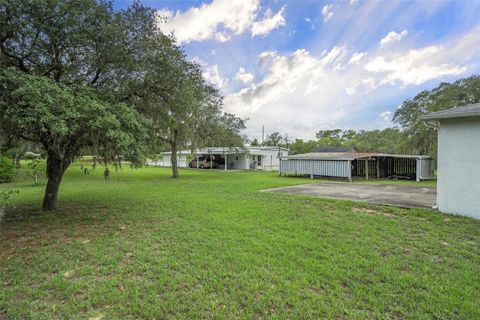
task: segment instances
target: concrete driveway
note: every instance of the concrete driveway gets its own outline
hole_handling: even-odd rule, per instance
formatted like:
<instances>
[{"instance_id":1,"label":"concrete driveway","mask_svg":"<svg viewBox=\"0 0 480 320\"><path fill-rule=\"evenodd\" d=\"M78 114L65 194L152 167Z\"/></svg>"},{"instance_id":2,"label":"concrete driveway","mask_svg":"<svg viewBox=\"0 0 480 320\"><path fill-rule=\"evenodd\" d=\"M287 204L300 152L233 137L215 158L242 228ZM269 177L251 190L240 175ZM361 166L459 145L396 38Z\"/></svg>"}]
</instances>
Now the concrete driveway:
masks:
<instances>
[{"instance_id":1,"label":"concrete driveway","mask_svg":"<svg viewBox=\"0 0 480 320\"><path fill-rule=\"evenodd\" d=\"M316 196L327 198L344 199L349 200L366 202L374 204L388 205L412 208L416 207L425 208L432 208L436 202L436 187L428 187L408 185L363 184L347 183L316 183L263 190L261 191L268 192L283 193Z\"/></svg>"}]
</instances>

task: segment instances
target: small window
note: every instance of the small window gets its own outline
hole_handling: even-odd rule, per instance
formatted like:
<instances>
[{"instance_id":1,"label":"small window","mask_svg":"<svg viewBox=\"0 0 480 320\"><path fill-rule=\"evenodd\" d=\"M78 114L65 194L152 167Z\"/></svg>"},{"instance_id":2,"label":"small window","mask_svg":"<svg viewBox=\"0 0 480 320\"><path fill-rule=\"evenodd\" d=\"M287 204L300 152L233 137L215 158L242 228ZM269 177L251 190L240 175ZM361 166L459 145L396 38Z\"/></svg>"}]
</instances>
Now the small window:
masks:
<instances>
[{"instance_id":1,"label":"small window","mask_svg":"<svg viewBox=\"0 0 480 320\"><path fill-rule=\"evenodd\" d=\"M235 158L235 160L239 160L238 154Z\"/></svg>"}]
</instances>

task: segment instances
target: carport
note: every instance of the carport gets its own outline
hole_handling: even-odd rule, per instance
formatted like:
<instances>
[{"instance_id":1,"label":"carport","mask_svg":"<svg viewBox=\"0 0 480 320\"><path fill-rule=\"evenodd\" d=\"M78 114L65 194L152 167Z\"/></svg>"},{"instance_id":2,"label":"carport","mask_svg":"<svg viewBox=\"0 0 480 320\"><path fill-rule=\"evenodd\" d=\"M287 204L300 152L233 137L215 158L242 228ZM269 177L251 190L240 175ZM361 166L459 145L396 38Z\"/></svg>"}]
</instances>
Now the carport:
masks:
<instances>
[{"instance_id":1,"label":"carport","mask_svg":"<svg viewBox=\"0 0 480 320\"><path fill-rule=\"evenodd\" d=\"M227 170L234 169L244 169L247 158L247 151L245 148L229 147L213 147L209 148L196 149L192 157L197 159L201 157L212 158L218 164L217 169Z\"/></svg>"},{"instance_id":2,"label":"carport","mask_svg":"<svg viewBox=\"0 0 480 320\"><path fill-rule=\"evenodd\" d=\"M235 170L256 170L275 171L279 169L279 162L282 157L288 156L289 149L277 146L246 146L244 147L215 147L203 148L192 150L182 150L177 152L177 160L180 167L188 167L190 162L194 159L197 159L197 164L200 157L208 158L212 158L218 161L217 169L226 170L234 169ZM171 166L171 152L161 152L162 158L159 160L151 160L147 162L151 165L166 166Z\"/></svg>"},{"instance_id":3,"label":"carport","mask_svg":"<svg viewBox=\"0 0 480 320\"><path fill-rule=\"evenodd\" d=\"M281 159L279 173L285 175L291 174L296 175L309 175L312 179L315 177L334 177L345 178L352 182L352 177L363 177L367 180L373 178L379 179L383 178L402 179L409 179L418 181L430 179L434 179L434 163L430 156L416 155L402 155L378 153L369 153L347 152L345 153L311 153L288 156Z\"/></svg>"}]
</instances>

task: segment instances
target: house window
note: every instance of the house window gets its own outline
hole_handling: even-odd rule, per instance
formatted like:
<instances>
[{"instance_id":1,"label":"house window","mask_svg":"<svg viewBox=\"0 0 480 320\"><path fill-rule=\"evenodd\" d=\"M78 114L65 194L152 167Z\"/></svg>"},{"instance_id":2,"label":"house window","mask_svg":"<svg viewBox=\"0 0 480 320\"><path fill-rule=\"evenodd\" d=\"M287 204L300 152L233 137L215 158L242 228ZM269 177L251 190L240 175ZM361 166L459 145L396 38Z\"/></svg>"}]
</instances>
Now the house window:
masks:
<instances>
[{"instance_id":1,"label":"house window","mask_svg":"<svg viewBox=\"0 0 480 320\"><path fill-rule=\"evenodd\" d=\"M261 164L262 156L260 155L257 156L258 162L257 160L257 165L259 166L263 165Z\"/></svg>"}]
</instances>

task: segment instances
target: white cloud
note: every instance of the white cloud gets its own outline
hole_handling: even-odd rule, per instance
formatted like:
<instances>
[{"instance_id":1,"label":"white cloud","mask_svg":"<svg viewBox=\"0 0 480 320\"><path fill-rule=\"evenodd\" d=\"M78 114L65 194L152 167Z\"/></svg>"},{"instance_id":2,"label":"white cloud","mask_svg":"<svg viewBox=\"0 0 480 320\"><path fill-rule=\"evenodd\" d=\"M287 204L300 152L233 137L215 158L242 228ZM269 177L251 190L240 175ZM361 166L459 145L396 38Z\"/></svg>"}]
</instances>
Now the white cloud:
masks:
<instances>
[{"instance_id":1,"label":"white cloud","mask_svg":"<svg viewBox=\"0 0 480 320\"><path fill-rule=\"evenodd\" d=\"M376 89L378 85L374 78L369 77L362 80L362 82L366 87L368 89ZM368 90L367 91L368 93Z\"/></svg>"},{"instance_id":2,"label":"white cloud","mask_svg":"<svg viewBox=\"0 0 480 320\"><path fill-rule=\"evenodd\" d=\"M246 70L242 67L240 67L235 77L236 80L245 84L249 83L254 80L254 75L245 71Z\"/></svg>"},{"instance_id":3,"label":"white cloud","mask_svg":"<svg viewBox=\"0 0 480 320\"><path fill-rule=\"evenodd\" d=\"M359 63L361 59L367 55L367 52L363 52L359 53L354 53L351 57L349 61L349 64L355 63Z\"/></svg>"},{"instance_id":4,"label":"white cloud","mask_svg":"<svg viewBox=\"0 0 480 320\"><path fill-rule=\"evenodd\" d=\"M335 46L335 47L331 49L328 53L325 54L321 60L321 64L324 65L329 65L327 64L333 65L334 70L340 70L344 68L345 66L344 62L348 52L347 48L344 46Z\"/></svg>"},{"instance_id":5,"label":"white cloud","mask_svg":"<svg viewBox=\"0 0 480 320\"><path fill-rule=\"evenodd\" d=\"M312 30L316 30L318 22L318 20L312 20L312 19L308 17L304 17L304 19L303 20L309 25Z\"/></svg>"},{"instance_id":6,"label":"white cloud","mask_svg":"<svg viewBox=\"0 0 480 320\"><path fill-rule=\"evenodd\" d=\"M226 83L226 80L221 77L218 66L217 64L210 66L204 66L204 69L203 76L206 80L220 89L222 89Z\"/></svg>"},{"instance_id":7,"label":"white cloud","mask_svg":"<svg viewBox=\"0 0 480 320\"><path fill-rule=\"evenodd\" d=\"M381 47L382 47L393 42L398 42L408 34L408 30L404 30L399 33L398 33L394 31L390 31L380 42Z\"/></svg>"},{"instance_id":8,"label":"white cloud","mask_svg":"<svg viewBox=\"0 0 480 320\"><path fill-rule=\"evenodd\" d=\"M302 49L296 51L288 56L281 56L274 52L264 52L259 57L259 61L267 67L269 74L263 80L258 83L254 83L250 87L243 89L238 93L227 98L244 105L251 111L258 111L262 106L275 101L289 93L295 91L300 78L303 78L307 73L319 66L319 61L311 57L306 50ZM265 61L266 57L270 60Z\"/></svg>"},{"instance_id":9,"label":"white cloud","mask_svg":"<svg viewBox=\"0 0 480 320\"><path fill-rule=\"evenodd\" d=\"M336 46L318 56L304 49L299 49L286 55L275 51L266 51L259 54L254 79L244 88L235 92L226 93L224 103L226 111L235 113L239 116L249 118L247 134L254 135L264 124L267 130L285 132L299 138L312 138L315 131L335 127L359 129L386 125L391 119L393 112L378 109L378 106L388 107L388 103L395 102L389 109L393 110L405 92L415 92L416 87L409 91L402 91L405 86L420 85L430 80L452 79L447 77L464 75L467 70L478 64L480 52L471 49L480 46L480 27L463 36L454 37L442 43L413 49L386 48L369 51L367 56L364 52L355 52L345 46ZM374 112L374 119L367 115L372 108ZM240 69L240 73L247 72Z\"/></svg>"},{"instance_id":10,"label":"white cloud","mask_svg":"<svg viewBox=\"0 0 480 320\"><path fill-rule=\"evenodd\" d=\"M358 0L350 0L350 5L356 5L358 2Z\"/></svg>"},{"instance_id":11,"label":"white cloud","mask_svg":"<svg viewBox=\"0 0 480 320\"><path fill-rule=\"evenodd\" d=\"M382 73L384 77L380 84L390 83L394 85L397 81L404 85L414 84L419 85L429 80L438 78L449 75L458 75L466 71L466 68L445 62L445 49L440 46L430 46L419 49L414 49L396 54L389 55L388 57L382 56L378 56L369 62L364 66L365 70L372 73Z\"/></svg>"},{"instance_id":12,"label":"white cloud","mask_svg":"<svg viewBox=\"0 0 480 320\"><path fill-rule=\"evenodd\" d=\"M260 67L262 67L272 59L273 59L277 56L277 52L275 51L264 51L266 52L262 52L259 56L258 63Z\"/></svg>"},{"instance_id":13,"label":"white cloud","mask_svg":"<svg viewBox=\"0 0 480 320\"><path fill-rule=\"evenodd\" d=\"M387 122L391 120L391 113L390 111L386 111L381 113L380 112L379 117L380 117L385 121Z\"/></svg>"},{"instance_id":14,"label":"white cloud","mask_svg":"<svg viewBox=\"0 0 480 320\"><path fill-rule=\"evenodd\" d=\"M335 101L340 96L345 96L345 83L339 80L340 76L335 74L328 74L328 70L332 70L341 63L343 48L336 47L322 57L317 58L313 56L306 49L300 49L288 55L281 55L275 52L265 52L259 55L259 61L266 72L266 76L238 92L230 94L225 97L225 107L227 111L250 117L249 126L261 127L261 119L268 119L268 125L277 127L282 126L284 130L296 135L305 135L299 128L306 126L313 133L321 127L329 127L344 115L345 109Z\"/></svg>"},{"instance_id":15,"label":"white cloud","mask_svg":"<svg viewBox=\"0 0 480 320\"><path fill-rule=\"evenodd\" d=\"M348 95L350 96L355 94L356 92L357 85L352 86L347 88L346 89L347 96Z\"/></svg>"},{"instance_id":16,"label":"white cloud","mask_svg":"<svg viewBox=\"0 0 480 320\"><path fill-rule=\"evenodd\" d=\"M274 15L270 9L267 9L263 20L253 22L251 32L253 37L259 35L264 35L268 34L273 30L281 26L285 26L285 19L283 14L285 7L284 5L278 13Z\"/></svg>"},{"instance_id":17,"label":"white cloud","mask_svg":"<svg viewBox=\"0 0 480 320\"><path fill-rule=\"evenodd\" d=\"M333 9L333 5L331 4L327 4L329 5L325 5L322 10L322 14L325 22L329 21L334 15Z\"/></svg>"},{"instance_id":18,"label":"white cloud","mask_svg":"<svg viewBox=\"0 0 480 320\"><path fill-rule=\"evenodd\" d=\"M215 0L208 4L204 4L198 7L193 7L183 12L178 11L174 12L167 10L157 10L158 17L166 18L167 22L159 18L158 28L165 33L169 33L174 32L179 43L188 43L192 41L199 41L211 39L215 39L221 42L229 41L233 36L241 34L246 31L251 31L252 36L262 35L266 35L276 28L285 24L285 20L283 16L284 6L279 12L274 15L269 8L266 12L263 20L256 20L257 14L260 7L259 0Z\"/></svg>"}]
</instances>

